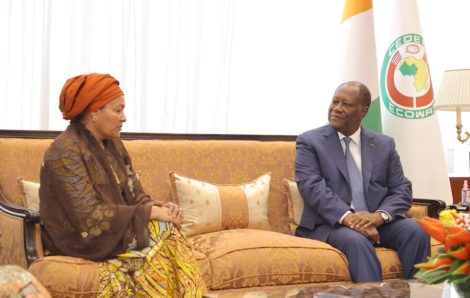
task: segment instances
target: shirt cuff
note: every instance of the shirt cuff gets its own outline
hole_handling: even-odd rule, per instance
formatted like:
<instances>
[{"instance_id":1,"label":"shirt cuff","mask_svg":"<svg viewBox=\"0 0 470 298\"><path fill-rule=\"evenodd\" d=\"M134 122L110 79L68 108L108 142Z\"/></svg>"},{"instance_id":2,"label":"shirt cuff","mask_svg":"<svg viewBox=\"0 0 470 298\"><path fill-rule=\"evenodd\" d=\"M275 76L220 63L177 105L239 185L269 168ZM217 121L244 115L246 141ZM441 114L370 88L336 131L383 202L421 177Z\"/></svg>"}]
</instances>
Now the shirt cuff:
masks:
<instances>
[{"instance_id":1,"label":"shirt cuff","mask_svg":"<svg viewBox=\"0 0 470 298\"><path fill-rule=\"evenodd\" d=\"M350 210L346 211L343 215L338 221L339 224L342 224L342 222L347 215L351 213L352 213L352 211L348 211Z\"/></svg>"}]
</instances>

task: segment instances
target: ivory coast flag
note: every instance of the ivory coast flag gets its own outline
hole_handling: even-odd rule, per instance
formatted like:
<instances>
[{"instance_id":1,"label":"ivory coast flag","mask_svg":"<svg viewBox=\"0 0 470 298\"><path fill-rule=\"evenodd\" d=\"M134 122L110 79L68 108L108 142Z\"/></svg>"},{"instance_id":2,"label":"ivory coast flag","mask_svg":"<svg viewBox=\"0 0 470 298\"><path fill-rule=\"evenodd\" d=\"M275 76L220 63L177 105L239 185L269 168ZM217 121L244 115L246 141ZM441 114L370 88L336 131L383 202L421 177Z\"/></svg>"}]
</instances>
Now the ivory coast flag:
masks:
<instances>
[{"instance_id":1,"label":"ivory coast flag","mask_svg":"<svg viewBox=\"0 0 470 298\"><path fill-rule=\"evenodd\" d=\"M341 28L341 34L342 50L339 75L339 84L346 81L358 81L363 83L371 90L372 100L368 113L362 123L365 127L381 133L381 122L379 92L378 83L376 50L374 26L374 20L372 6L372 0L345 0Z\"/></svg>"},{"instance_id":2,"label":"ivory coast flag","mask_svg":"<svg viewBox=\"0 0 470 298\"><path fill-rule=\"evenodd\" d=\"M395 140L397 149L400 155L405 174L413 183L413 196L417 198L430 198L443 200L447 203L452 203L452 198L449 180L446 169L444 153L437 116L434 109L434 96L425 46L421 30L416 0L395 0L393 1L385 1L390 7L383 6L384 13L379 19L384 22L384 31L378 35L381 40L379 50L382 55L383 59L380 75L380 86L382 106L382 128L384 133L392 136Z\"/></svg>"}]
</instances>

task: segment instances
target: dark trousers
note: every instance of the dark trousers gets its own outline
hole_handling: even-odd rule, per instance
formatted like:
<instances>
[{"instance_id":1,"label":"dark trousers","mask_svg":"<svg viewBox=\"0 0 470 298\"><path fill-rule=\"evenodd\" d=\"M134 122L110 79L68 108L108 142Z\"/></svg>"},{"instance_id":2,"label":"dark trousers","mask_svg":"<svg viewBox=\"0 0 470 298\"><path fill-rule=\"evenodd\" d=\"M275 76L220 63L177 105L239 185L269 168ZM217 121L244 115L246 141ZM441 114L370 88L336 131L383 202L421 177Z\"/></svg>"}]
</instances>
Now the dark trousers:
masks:
<instances>
[{"instance_id":1,"label":"dark trousers","mask_svg":"<svg viewBox=\"0 0 470 298\"><path fill-rule=\"evenodd\" d=\"M380 246L396 250L402 265L406 279L411 279L418 270L413 265L417 263L426 262L427 258L430 254L430 238L418 224L413 219L408 218L404 219L396 219L379 227L380 241ZM338 227L332 229L327 239L327 243L344 253L349 262L349 269L352 281L357 282L373 282L382 280L382 270L381 265L377 257L374 245L365 237L361 234L353 230L343 226L338 225ZM303 237L308 236L306 233L298 233Z\"/></svg>"}]
</instances>

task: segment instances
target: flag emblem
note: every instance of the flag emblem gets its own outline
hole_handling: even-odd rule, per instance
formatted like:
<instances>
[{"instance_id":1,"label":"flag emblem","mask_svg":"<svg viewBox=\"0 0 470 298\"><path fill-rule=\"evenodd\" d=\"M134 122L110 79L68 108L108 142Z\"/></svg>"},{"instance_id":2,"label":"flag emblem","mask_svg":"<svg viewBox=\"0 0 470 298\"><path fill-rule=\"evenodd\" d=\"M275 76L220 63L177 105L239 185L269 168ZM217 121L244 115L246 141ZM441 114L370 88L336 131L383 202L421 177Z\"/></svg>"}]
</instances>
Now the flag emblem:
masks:
<instances>
[{"instance_id":1,"label":"flag emblem","mask_svg":"<svg viewBox=\"0 0 470 298\"><path fill-rule=\"evenodd\" d=\"M418 34L405 34L394 40L387 50L382 67L381 74L381 97L385 108L392 114L400 118L413 119L417 119L426 118L434 114L434 97L426 54L422 36Z\"/></svg>"}]
</instances>

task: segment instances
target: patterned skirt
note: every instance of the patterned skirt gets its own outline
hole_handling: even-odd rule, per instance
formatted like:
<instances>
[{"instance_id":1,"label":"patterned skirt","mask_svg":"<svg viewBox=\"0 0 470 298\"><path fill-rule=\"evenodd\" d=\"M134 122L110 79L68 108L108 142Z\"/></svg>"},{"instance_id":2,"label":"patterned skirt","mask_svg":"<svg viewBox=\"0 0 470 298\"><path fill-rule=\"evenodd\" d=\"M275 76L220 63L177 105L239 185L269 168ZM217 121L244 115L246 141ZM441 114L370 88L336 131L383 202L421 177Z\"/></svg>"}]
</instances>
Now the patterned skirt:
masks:
<instances>
[{"instance_id":1,"label":"patterned skirt","mask_svg":"<svg viewBox=\"0 0 470 298\"><path fill-rule=\"evenodd\" d=\"M101 262L99 267L100 271L100 280L98 297L200 297L207 291L192 254L191 249L186 240L172 224L154 220L149 222L150 241L149 246L139 251L133 250L119 255L115 258Z\"/></svg>"}]
</instances>

